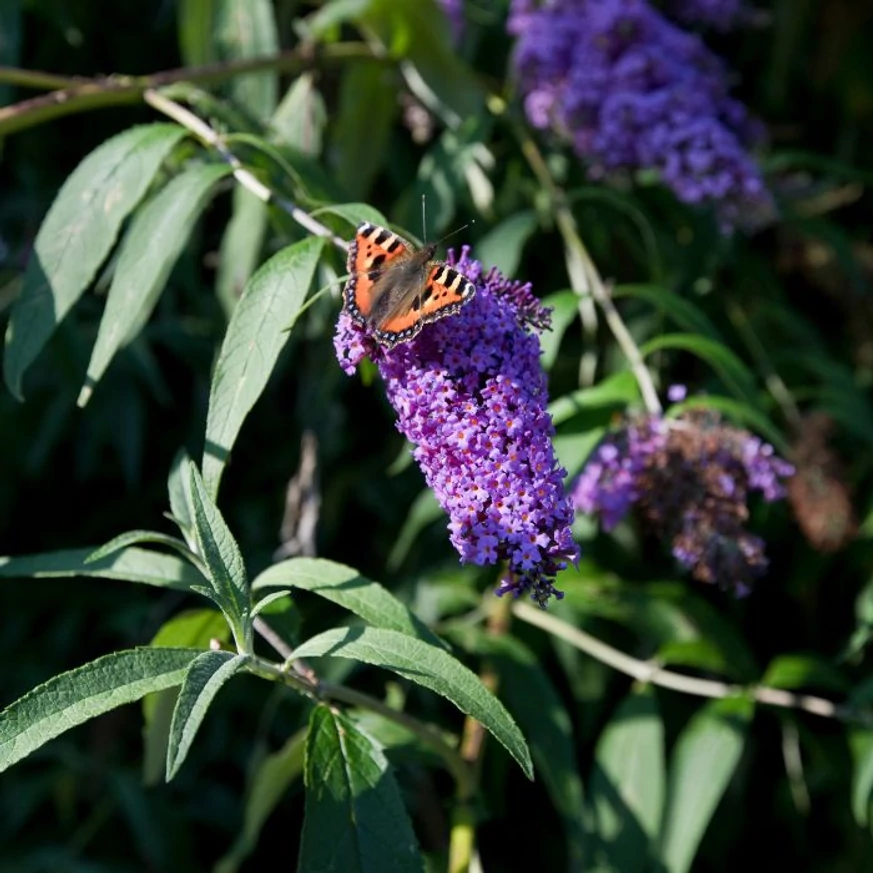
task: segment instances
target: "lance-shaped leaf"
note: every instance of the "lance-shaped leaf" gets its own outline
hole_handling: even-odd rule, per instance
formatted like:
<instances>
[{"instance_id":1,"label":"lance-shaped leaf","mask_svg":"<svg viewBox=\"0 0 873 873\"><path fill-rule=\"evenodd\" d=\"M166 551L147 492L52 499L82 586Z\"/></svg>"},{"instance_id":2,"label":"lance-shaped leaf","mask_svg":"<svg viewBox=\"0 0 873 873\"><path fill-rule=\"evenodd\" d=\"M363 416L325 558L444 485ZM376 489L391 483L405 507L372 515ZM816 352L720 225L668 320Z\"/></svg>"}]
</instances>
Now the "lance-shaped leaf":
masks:
<instances>
[{"instance_id":1,"label":"lance-shaped leaf","mask_svg":"<svg viewBox=\"0 0 873 873\"><path fill-rule=\"evenodd\" d=\"M166 766L167 782L173 778L183 763L209 707L222 686L247 663L248 657L225 651L205 651L190 664L179 693L171 724Z\"/></svg>"},{"instance_id":2,"label":"lance-shaped leaf","mask_svg":"<svg viewBox=\"0 0 873 873\"><path fill-rule=\"evenodd\" d=\"M95 561L86 560L92 555L94 550L89 548L69 550L15 557L0 557L0 578L28 577L41 578L66 577L91 577L123 580L186 591L203 584L203 577L192 564L175 556L131 546Z\"/></svg>"},{"instance_id":3,"label":"lance-shaped leaf","mask_svg":"<svg viewBox=\"0 0 873 873\"><path fill-rule=\"evenodd\" d=\"M279 41L272 0L216 0L215 28L214 33L221 59L232 60L269 57L279 52ZM274 68L259 72L235 76L231 83L232 96L235 103L246 111L258 121L265 122L275 110L278 98L278 74Z\"/></svg>"},{"instance_id":4,"label":"lance-shaped leaf","mask_svg":"<svg viewBox=\"0 0 873 873\"><path fill-rule=\"evenodd\" d=\"M219 511L207 493L200 474L193 463L189 463L189 485L195 524L195 534L199 552L208 570L215 601L225 614L233 631L237 647L243 651L250 651L250 621L251 601L243 559L238 545Z\"/></svg>"},{"instance_id":5,"label":"lance-shaped leaf","mask_svg":"<svg viewBox=\"0 0 873 873\"><path fill-rule=\"evenodd\" d=\"M603 731L596 748L594 767L588 785L589 801L595 835L593 850L595 864L598 868L616 870L622 873L641 873L650 869L663 809L665 772L663 725L655 696L650 688L629 695L620 705L613 718Z\"/></svg>"},{"instance_id":6,"label":"lance-shaped leaf","mask_svg":"<svg viewBox=\"0 0 873 873\"><path fill-rule=\"evenodd\" d=\"M186 131L169 123L133 127L104 143L84 159L63 185L40 228L25 274L22 290L12 309L7 330L4 363L5 380L10 391L20 399L23 374L42 349L57 326L90 283L115 242L121 223L143 197L162 162Z\"/></svg>"},{"instance_id":7,"label":"lance-shaped leaf","mask_svg":"<svg viewBox=\"0 0 873 873\"><path fill-rule=\"evenodd\" d=\"M263 390L279 355L289 336L287 327L296 317L311 283L324 243L323 239L311 237L284 249L264 264L252 278L233 312L214 371L210 393L203 464L203 477L210 495L215 496L226 461L244 420Z\"/></svg>"},{"instance_id":8,"label":"lance-shaped leaf","mask_svg":"<svg viewBox=\"0 0 873 873\"><path fill-rule=\"evenodd\" d=\"M7 707L0 715L0 771L4 770L63 732L122 704L138 700L146 694L180 684L190 663L200 654L200 650L164 648L140 648L110 654L88 664L50 679Z\"/></svg>"},{"instance_id":9,"label":"lance-shaped leaf","mask_svg":"<svg viewBox=\"0 0 873 873\"><path fill-rule=\"evenodd\" d=\"M306 806L298 868L303 873L334 871L345 873L422 873L423 867L416 840L397 785L382 749L349 719L321 704L312 713L305 754Z\"/></svg>"},{"instance_id":10,"label":"lance-shaped leaf","mask_svg":"<svg viewBox=\"0 0 873 873\"><path fill-rule=\"evenodd\" d=\"M233 196L233 213L223 235L219 252L219 262L216 280L216 294L227 316L231 316L245 287L258 265L268 222L268 207L266 202L240 185L235 188Z\"/></svg>"},{"instance_id":11,"label":"lance-shaped leaf","mask_svg":"<svg viewBox=\"0 0 873 873\"><path fill-rule=\"evenodd\" d=\"M373 628L336 628L317 635L295 649L295 657L303 658L327 655L351 659L385 668L448 699L463 712L479 721L512 755L529 778L534 777L529 749L517 725L500 701L485 687L477 676L459 661L442 649L396 631Z\"/></svg>"},{"instance_id":12,"label":"lance-shaped leaf","mask_svg":"<svg viewBox=\"0 0 873 873\"><path fill-rule=\"evenodd\" d=\"M86 381L77 400L79 406L84 406L118 349L133 338L150 316L166 283L172 269L186 245L196 220L206 205L216 183L232 171L227 164L202 164L194 166L178 175L138 213L132 222L121 246L114 277L108 293L104 312L87 371Z\"/></svg>"},{"instance_id":13,"label":"lance-shaped leaf","mask_svg":"<svg viewBox=\"0 0 873 873\"><path fill-rule=\"evenodd\" d=\"M252 590L271 587L283 588L294 587L313 592L349 610L374 626L414 636L432 645L447 648L445 643L392 594L380 584L366 579L351 567L323 559L299 557L289 559L271 566L257 577L252 584Z\"/></svg>"},{"instance_id":14,"label":"lance-shaped leaf","mask_svg":"<svg viewBox=\"0 0 873 873\"><path fill-rule=\"evenodd\" d=\"M685 873L690 870L697 848L740 759L753 709L751 700L741 697L712 701L703 706L678 738L670 767L667 802L661 834L660 857L669 873Z\"/></svg>"}]
</instances>

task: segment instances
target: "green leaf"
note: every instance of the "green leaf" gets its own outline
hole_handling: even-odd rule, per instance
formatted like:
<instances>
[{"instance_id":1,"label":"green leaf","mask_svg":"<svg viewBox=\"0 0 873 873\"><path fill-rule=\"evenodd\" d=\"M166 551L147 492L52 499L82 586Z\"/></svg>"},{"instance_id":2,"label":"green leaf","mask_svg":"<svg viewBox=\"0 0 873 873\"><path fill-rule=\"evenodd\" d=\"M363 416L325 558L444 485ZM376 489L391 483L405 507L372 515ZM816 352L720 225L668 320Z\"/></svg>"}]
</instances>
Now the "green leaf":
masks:
<instances>
[{"instance_id":1,"label":"green leaf","mask_svg":"<svg viewBox=\"0 0 873 873\"><path fill-rule=\"evenodd\" d=\"M700 842L733 775L741 757L754 708L749 698L737 697L708 702L695 714L676 742L670 767L668 786L668 796L661 833L660 857L668 873L686 873L690 870Z\"/></svg>"},{"instance_id":2,"label":"green leaf","mask_svg":"<svg viewBox=\"0 0 873 873\"><path fill-rule=\"evenodd\" d=\"M131 128L105 142L86 157L64 183L40 228L25 274L22 290L12 308L6 334L4 369L7 386L16 397L23 399L21 383L23 374L42 349L57 326L87 287L113 246L122 222L142 198L164 159L186 132L182 127L170 124L154 124Z\"/></svg>"},{"instance_id":3,"label":"green leaf","mask_svg":"<svg viewBox=\"0 0 873 873\"><path fill-rule=\"evenodd\" d=\"M869 827L871 816L871 804L873 804L873 730L857 728L851 731L849 737L849 744L854 764L852 776L851 802L853 816L860 827Z\"/></svg>"},{"instance_id":4,"label":"green leaf","mask_svg":"<svg viewBox=\"0 0 873 873\"><path fill-rule=\"evenodd\" d=\"M386 217L378 210L365 203L341 203L324 206L314 210L310 213L315 217L325 214L338 216L348 222L351 227L355 228L365 220L381 226L389 227L389 223Z\"/></svg>"},{"instance_id":5,"label":"green leaf","mask_svg":"<svg viewBox=\"0 0 873 873\"><path fill-rule=\"evenodd\" d=\"M177 551L184 557L190 557L191 553L186 543L176 538L157 532L138 530L124 533L116 537L90 554L87 559L87 563L98 561L124 548L141 543L150 543L164 545Z\"/></svg>"},{"instance_id":6,"label":"green leaf","mask_svg":"<svg viewBox=\"0 0 873 873\"><path fill-rule=\"evenodd\" d=\"M270 121L271 135L270 139L278 146L288 146L305 155L316 157L321 154L324 133L328 120L326 104L320 92L315 86L315 73L307 72L297 77L287 91Z\"/></svg>"},{"instance_id":7,"label":"green leaf","mask_svg":"<svg viewBox=\"0 0 873 873\"><path fill-rule=\"evenodd\" d=\"M227 642L229 638L229 629L221 611L209 608L184 610L165 622L151 640L150 645L154 647L189 648L208 649L213 641Z\"/></svg>"},{"instance_id":8,"label":"green leaf","mask_svg":"<svg viewBox=\"0 0 873 873\"><path fill-rule=\"evenodd\" d=\"M273 587L286 588L290 586L315 593L349 610L374 626L413 636L431 645L447 648L446 644L385 588L381 584L366 579L351 567L323 559L296 557L271 565L252 582L252 590Z\"/></svg>"},{"instance_id":9,"label":"green leaf","mask_svg":"<svg viewBox=\"0 0 873 873\"><path fill-rule=\"evenodd\" d=\"M86 375L77 403L81 408L87 403L95 387L119 348L133 339L149 318L166 283L172 269L186 245L197 218L204 209L216 183L232 171L228 164L201 164L192 167L177 176L136 215L121 245L114 277L107 296L106 305Z\"/></svg>"},{"instance_id":10,"label":"green leaf","mask_svg":"<svg viewBox=\"0 0 873 873\"><path fill-rule=\"evenodd\" d=\"M385 162L391 130L399 110L395 83L388 77L383 63L374 59L345 63L339 91L338 103L331 128L333 141L327 154L332 155L336 181L350 198L357 199L367 196L376 175Z\"/></svg>"},{"instance_id":11,"label":"green leaf","mask_svg":"<svg viewBox=\"0 0 873 873\"><path fill-rule=\"evenodd\" d=\"M217 60L213 38L213 31L216 0L179 0L177 8L177 26L181 56L186 66L198 66L212 63Z\"/></svg>"},{"instance_id":12,"label":"green leaf","mask_svg":"<svg viewBox=\"0 0 873 873\"><path fill-rule=\"evenodd\" d=\"M131 581L166 588L187 591L204 582L203 577L192 564L175 556L140 548L127 548L94 562L88 561L94 550L90 548L85 548L14 557L0 557L0 578L30 577L41 578L66 577L94 577Z\"/></svg>"},{"instance_id":13,"label":"green leaf","mask_svg":"<svg viewBox=\"0 0 873 873\"><path fill-rule=\"evenodd\" d=\"M165 781L167 756L172 720L178 697L179 687L175 686L146 696L143 701L144 724L143 735L143 782L147 785L156 785ZM222 613L215 609L206 608L184 611L175 615L163 624L150 642L151 647L183 648L196 649L201 652L210 648L215 640L225 644L230 640L230 629Z\"/></svg>"},{"instance_id":14,"label":"green leaf","mask_svg":"<svg viewBox=\"0 0 873 873\"><path fill-rule=\"evenodd\" d=\"M632 873L649 870L663 812L665 771L663 726L656 699L651 688L630 694L623 700L598 740L593 770L588 785L589 802L595 835L594 854L597 868Z\"/></svg>"},{"instance_id":15,"label":"green leaf","mask_svg":"<svg viewBox=\"0 0 873 873\"><path fill-rule=\"evenodd\" d=\"M182 681L188 664L201 653L195 650L139 648L107 655L76 669L53 677L10 705L0 713L0 773L58 735L94 717L124 704L137 700L147 693L177 685Z\"/></svg>"},{"instance_id":16,"label":"green leaf","mask_svg":"<svg viewBox=\"0 0 873 873\"><path fill-rule=\"evenodd\" d=\"M299 873L422 873L424 868L414 833L389 764L381 748L349 719L321 704L312 712L305 753L306 806L298 866Z\"/></svg>"},{"instance_id":17,"label":"green leaf","mask_svg":"<svg viewBox=\"0 0 873 873\"><path fill-rule=\"evenodd\" d=\"M530 779L533 773L529 750L519 729L499 700L489 692L474 673L442 649L396 631L373 628L337 628L318 635L305 642L295 650L295 657L304 658L328 655L356 660L390 670L417 684L430 689L454 703L461 711L479 721L512 755Z\"/></svg>"},{"instance_id":18,"label":"green leaf","mask_svg":"<svg viewBox=\"0 0 873 873\"><path fill-rule=\"evenodd\" d=\"M219 511L207 493L201 477L194 464L189 462L189 485L195 522L195 532L199 553L207 567L216 602L225 614L233 630L237 648L247 654L251 649L251 633L250 620L251 602L244 562L238 545Z\"/></svg>"},{"instance_id":19,"label":"green leaf","mask_svg":"<svg viewBox=\"0 0 873 873\"><path fill-rule=\"evenodd\" d=\"M251 279L234 311L223 342L211 384L203 463L203 475L209 496L215 497L228 456L245 418L264 389L277 359L289 336L287 327L295 319L309 288L324 245L324 239L311 237L282 250L264 264Z\"/></svg>"},{"instance_id":20,"label":"green leaf","mask_svg":"<svg viewBox=\"0 0 873 873\"><path fill-rule=\"evenodd\" d=\"M244 806L244 821L233 846L215 867L214 873L236 873L240 865L257 846L259 834L264 824L290 786L303 775L306 731L302 730L292 736L279 751L266 757L258 765L247 791Z\"/></svg>"},{"instance_id":21,"label":"green leaf","mask_svg":"<svg viewBox=\"0 0 873 873\"><path fill-rule=\"evenodd\" d=\"M506 276L513 276L518 268L525 243L537 228L537 216L533 210L525 210L516 213L496 225L483 236L476 244L476 256L486 271L493 264ZM549 301L543 300L544 305L553 305ZM574 294L574 313L576 298Z\"/></svg>"},{"instance_id":22,"label":"green leaf","mask_svg":"<svg viewBox=\"0 0 873 873\"><path fill-rule=\"evenodd\" d=\"M795 690L802 688L817 687L825 690L847 693L851 684L840 671L829 662L816 655L786 654L778 656L771 661L761 681L761 685L778 688Z\"/></svg>"},{"instance_id":23,"label":"green leaf","mask_svg":"<svg viewBox=\"0 0 873 873\"><path fill-rule=\"evenodd\" d=\"M580 389L558 398L549 404L548 411L556 426L573 418L581 412L592 409L607 407L619 409L624 407L638 399L639 393L636 381L630 371L622 371L605 379L597 385Z\"/></svg>"},{"instance_id":24,"label":"green leaf","mask_svg":"<svg viewBox=\"0 0 873 873\"><path fill-rule=\"evenodd\" d=\"M695 304L663 286L653 285L627 284L614 287L611 292L614 299L628 297L649 303L673 321L681 330L705 336L715 341L722 341L720 332L704 311Z\"/></svg>"},{"instance_id":25,"label":"green leaf","mask_svg":"<svg viewBox=\"0 0 873 873\"><path fill-rule=\"evenodd\" d=\"M652 339L640 348L641 354L646 357L661 349L680 350L688 352L709 363L729 390L747 401L753 400L755 393L755 379L748 367L728 348L719 342L705 337L692 334L666 334Z\"/></svg>"},{"instance_id":26,"label":"green leaf","mask_svg":"<svg viewBox=\"0 0 873 873\"><path fill-rule=\"evenodd\" d=\"M248 663L248 657L224 651L205 651L190 663L179 693L172 720L167 757L166 780L170 781L176 774L184 761L209 707L222 686L234 675Z\"/></svg>"},{"instance_id":27,"label":"green leaf","mask_svg":"<svg viewBox=\"0 0 873 873\"><path fill-rule=\"evenodd\" d=\"M217 0L214 35L220 60L240 60L250 58L262 58L277 54L279 50L279 40L271 0ZM274 112L278 98L278 75L276 70L268 70L236 76L231 83L232 98L236 105L250 113L257 121L266 122Z\"/></svg>"},{"instance_id":28,"label":"green leaf","mask_svg":"<svg viewBox=\"0 0 873 873\"><path fill-rule=\"evenodd\" d=\"M548 295L542 302L544 306L551 308L551 329L540 335L540 346L542 351L541 360L544 369L549 372L557 359L560 344L567 330L578 314L579 298L572 290L565 290Z\"/></svg>"},{"instance_id":29,"label":"green leaf","mask_svg":"<svg viewBox=\"0 0 873 873\"><path fill-rule=\"evenodd\" d=\"M232 216L222 237L216 281L216 292L227 316L231 316L246 285L258 265L267 225L268 208L266 203L239 184L234 191Z\"/></svg>"},{"instance_id":30,"label":"green leaf","mask_svg":"<svg viewBox=\"0 0 873 873\"><path fill-rule=\"evenodd\" d=\"M188 489L188 466L191 461L186 451L182 448L174 458L168 478L168 496L172 515L190 548L195 545L193 511L190 493Z\"/></svg>"}]
</instances>

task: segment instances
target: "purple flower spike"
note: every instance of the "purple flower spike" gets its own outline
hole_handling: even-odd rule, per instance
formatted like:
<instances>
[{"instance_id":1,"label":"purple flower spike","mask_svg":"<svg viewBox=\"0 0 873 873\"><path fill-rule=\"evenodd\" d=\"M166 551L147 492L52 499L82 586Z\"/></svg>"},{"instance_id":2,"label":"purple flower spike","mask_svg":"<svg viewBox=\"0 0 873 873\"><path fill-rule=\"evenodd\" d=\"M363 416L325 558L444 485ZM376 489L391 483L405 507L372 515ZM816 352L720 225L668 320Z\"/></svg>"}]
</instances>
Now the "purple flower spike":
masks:
<instances>
[{"instance_id":1,"label":"purple flower spike","mask_svg":"<svg viewBox=\"0 0 873 873\"><path fill-rule=\"evenodd\" d=\"M496 593L527 594L544 608L551 596L562 597L553 584L555 575L580 555L571 533L573 508L562 487L566 472L557 465L551 440L554 428L547 412L547 381L539 362L540 348L537 330L548 326L548 311L543 309L527 284L505 279L495 267L486 273L464 245L459 259L450 251L448 261L478 287L475 297L457 314L426 326L417 337L388 351L374 340L343 311L340 316L334 345L343 370L351 374L365 354L375 361L385 382L388 399L398 414L397 429L415 445L413 455L442 508L449 514L450 539L464 561L482 566L506 560L509 568Z\"/></svg>"},{"instance_id":2,"label":"purple flower spike","mask_svg":"<svg viewBox=\"0 0 873 873\"><path fill-rule=\"evenodd\" d=\"M752 227L773 215L773 204L759 169L747 150L760 139L761 127L753 122L743 106L729 96L727 70L698 37L675 26L643 0L512 0L508 31L517 37L514 60L528 119L534 127L552 130L571 143L576 153L588 162L590 174L597 178L616 171L654 170L682 202L712 206L726 231L739 224Z\"/></svg>"},{"instance_id":3,"label":"purple flower spike","mask_svg":"<svg viewBox=\"0 0 873 873\"><path fill-rule=\"evenodd\" d=\"M793 467L778 457L772 447L750 433L725 424L714 413L692 410L669 422L653 415L629 423L603 440L574 486L573 499L578 511L598 515L605 531L613 528L634 508L648 531L669 542L673 556L698 580L731 587L738 596L749 592L752 580L767 569L763 540L746 531L749 493L758 490L768 503L785 497L783 480L793 474Z\"/></svg>"}]
</instances>

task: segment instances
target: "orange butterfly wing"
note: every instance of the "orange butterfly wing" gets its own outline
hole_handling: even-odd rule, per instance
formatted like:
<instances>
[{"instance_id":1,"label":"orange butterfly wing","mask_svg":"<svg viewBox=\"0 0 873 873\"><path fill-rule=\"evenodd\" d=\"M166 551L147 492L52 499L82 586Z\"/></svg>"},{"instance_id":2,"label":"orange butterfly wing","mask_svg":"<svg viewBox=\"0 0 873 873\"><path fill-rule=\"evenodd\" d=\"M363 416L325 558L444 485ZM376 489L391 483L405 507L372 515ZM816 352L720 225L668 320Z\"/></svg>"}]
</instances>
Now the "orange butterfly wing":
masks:
<instances>
[{"instance_id":1,"label":"orange butterfly wing","mask_svg":"<svg viewBox=\"0 0 873 873\"><path fill-rule=\"evenodd\" d=\"M422 294L414 299L411 306L406 310L378 325L377 338L383 336L388 340L395 337L394 343L410 338L419 332L424 325L444 317L457 313L460 309L475 293L475 286L460 273L447 265L439 262L432 262L429 266L429 270Z\"/></svg>"},{"instance_id":2,"label":"orange butterfly wing","mask_svg":"<svg viewBox=\"0 0 873 873\"><path fill-rule=\"evenodd\" d=\"M475 286L459 272L446 264L427 260L428 255L413 250L407 241L391 231L365 221L359 227L349 249L348 266L350 277L344 290L344 304L354 320L363 325L369 325L375 338L389 349L416 336L425 324L455 313L475 294ZM402 308L390 307L387 312L383 306L379 311L387 317L376 317L374 310L381 297L389 288L391 293L401 292L407 299ZM390 274L392 270L402 270L406 275ZM421 258L421 269L414 263Z\"/></svg>"},{"instance_id":3,"label":"orange butterfly wing","mask_svg":"<svg viewBox=\"0 0 873 873\"><path fill-rule=\"evenodd\" d=\"M363 325L367 324L375 302L374 290L377 282L392 263L412 256L413 251L407 242L391 231L364 221L358 228L349 248L347 264L347 270L350 275L344 290L344 304L354 320Z\"/></svg>"}]
</instances>

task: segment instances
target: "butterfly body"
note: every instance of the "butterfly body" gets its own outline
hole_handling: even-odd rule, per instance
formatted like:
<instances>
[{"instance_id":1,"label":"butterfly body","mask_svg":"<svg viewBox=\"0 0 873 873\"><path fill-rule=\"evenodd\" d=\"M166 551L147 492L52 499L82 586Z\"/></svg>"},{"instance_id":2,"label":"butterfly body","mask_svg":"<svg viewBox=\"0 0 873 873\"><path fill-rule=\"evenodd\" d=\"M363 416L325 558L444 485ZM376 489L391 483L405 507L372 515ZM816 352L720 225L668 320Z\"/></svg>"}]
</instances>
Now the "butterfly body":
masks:
<instances>
[{"instance_id":1,"label":"butterfly body","mask_svg":"<svg viewBox=\"0 0 873 873\"><path fill-rule=\"evenodd\" d=\"M364 221L358 228L349 249L348 266L350 277L344 289L344 305L354 320L370 328L374 337L389 349L416 336L426 324L457 312L475 293L475 286L459 272L445 263L432 260L436 250L436 244L429 244L416 251L405 239L385 228Z\"/></svg>"}]
</instances>

